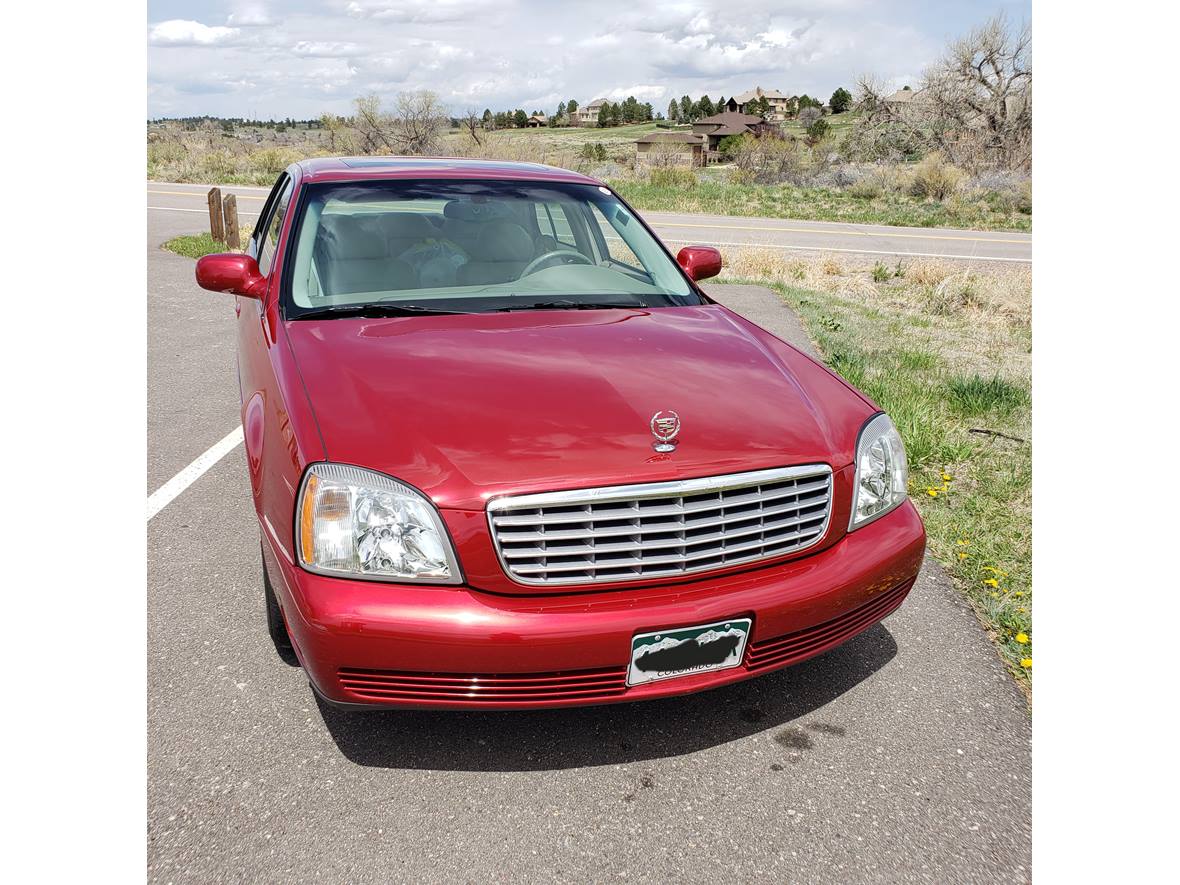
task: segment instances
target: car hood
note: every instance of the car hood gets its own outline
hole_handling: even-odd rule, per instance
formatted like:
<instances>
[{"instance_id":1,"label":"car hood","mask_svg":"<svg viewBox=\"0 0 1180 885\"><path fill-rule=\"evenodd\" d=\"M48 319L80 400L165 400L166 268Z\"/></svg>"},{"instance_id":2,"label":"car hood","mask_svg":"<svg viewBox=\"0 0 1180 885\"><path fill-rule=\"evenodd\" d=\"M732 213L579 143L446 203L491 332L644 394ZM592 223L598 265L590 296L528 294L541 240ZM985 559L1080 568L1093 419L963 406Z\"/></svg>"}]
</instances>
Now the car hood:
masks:
<instances>
[{"instance_id":1,"label":"car hood","mask_svg":"<svg viewBox=\"0 0 1180 885\"><path fill-rule=\"evenodd\" d=\"M650 310L539 311L372 319L293 320L285 325L330 460L376 469L419 488L443 508L480 509L496 495L695 477L802 463L828 463L836 470L850 463L859 427L876 409L817 363L718 304ZM650 420L660 410L676 410L683 424L675 452L656 454Z\"/></svg>"}]
</instances>

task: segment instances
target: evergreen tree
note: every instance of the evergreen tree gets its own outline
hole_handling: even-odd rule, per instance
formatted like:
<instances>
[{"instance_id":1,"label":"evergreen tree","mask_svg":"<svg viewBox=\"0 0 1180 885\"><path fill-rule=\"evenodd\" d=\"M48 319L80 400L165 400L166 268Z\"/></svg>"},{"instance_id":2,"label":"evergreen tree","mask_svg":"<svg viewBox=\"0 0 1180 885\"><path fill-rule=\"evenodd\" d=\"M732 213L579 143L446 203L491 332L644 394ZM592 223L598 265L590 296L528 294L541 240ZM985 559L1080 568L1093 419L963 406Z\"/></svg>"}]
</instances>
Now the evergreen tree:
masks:
<instances>
[{"instance_id":1,"label":"evergreen tree","mask_svg":"<svg viewBox=\"0 0 1180 885\"><path fill-rule=\"evenodd\" d=\"M516 109L513 114L513 119L514 125L518 128L524 128L527 126L528 116L522 109Z\"/></svg>"},{"instance_id":2,"label":"evergreen tree","mask_svg":"<svg viewBox=\"0 0 1180 885\"><path fill-rule=\"evenodd\" d=\"M847 111L851 105L852 101L852 96L850 92L842 87L835 90L829 101L833 114L838 114Z\"/></svg>"},{"instance_id":3,"label":"evergreen tree","mask_svg":"<svg viewBox=\"0 0 1180 885\"><path fill-rule=\"evenodd\" d=\"M712 116L714 113L714 106L707 94L702 96L698 103L700 115L702 117Z\"/></svg>"},{"instance_id":4,"label":"evergreen tree","mask_svg":"<svg viewBox=\"0 0 1180 885\"><path fill-rule=\"evenodd\" d=\"M688 95L683 95L680 101L680 118L682 122L692 122L692 102Z\"/></svg>"},{"instance_id":5,"label":"evergreen tree","mask_svg":"<svg viewBox=\"0 0 1180 885\"><path fill-rule=\"evenodd\" d=\"M679 119L679 103L674 99L670 101L667 111L667 120L675 124Z\"/></svg>"}]
</instances>

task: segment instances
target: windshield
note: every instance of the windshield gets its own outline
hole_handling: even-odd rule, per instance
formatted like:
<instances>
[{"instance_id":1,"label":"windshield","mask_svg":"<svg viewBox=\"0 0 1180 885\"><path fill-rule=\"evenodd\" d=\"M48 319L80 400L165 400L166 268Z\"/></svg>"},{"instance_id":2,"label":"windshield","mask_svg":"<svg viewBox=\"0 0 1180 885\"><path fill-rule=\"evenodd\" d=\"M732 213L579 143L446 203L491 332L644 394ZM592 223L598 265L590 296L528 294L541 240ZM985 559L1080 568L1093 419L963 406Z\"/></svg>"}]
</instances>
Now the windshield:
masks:
<instances>
[{"instance_id":1,"label":"windshield","mask_svg":"<svg viewBox=\"0 0 1180 885\"><path fill-rule=\"evenodd\" d=\"M391 312L474 312L526 309L569 309L599 307L663 307L700 304L700 299L659 243L609 190L598 186L543 182L447 180L418 180L310 185L294 237L291 284L284 297L287 317L387 311Z\"/></svg>"}]
</instances>

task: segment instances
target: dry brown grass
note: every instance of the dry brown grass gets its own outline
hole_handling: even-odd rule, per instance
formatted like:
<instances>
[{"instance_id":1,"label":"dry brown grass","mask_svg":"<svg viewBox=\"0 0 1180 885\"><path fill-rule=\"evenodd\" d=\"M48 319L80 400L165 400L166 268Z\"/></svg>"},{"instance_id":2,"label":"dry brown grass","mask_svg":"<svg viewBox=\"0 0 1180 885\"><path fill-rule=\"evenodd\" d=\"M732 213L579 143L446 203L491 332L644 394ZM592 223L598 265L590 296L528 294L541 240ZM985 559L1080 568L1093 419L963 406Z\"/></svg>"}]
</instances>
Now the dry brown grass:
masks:
<instances>
[{"instance_id":1,"label":"dry brown grass","mask_svg":"<svg viewBox=\"0 0 1180 885\"><path fill-rule=\"evenodd\" d=\"M829 293L861 313L899 311L930 331L949 367L964 370L1027 376L1030 367L1031 269L1019 266L970 265L929 259L899 262L889 266L889 279L875 283L871 265L830 255L802 256L782 250L766 248L746 248L726 252L722 279L764 280Z\"/></svg>"}]
</instances>

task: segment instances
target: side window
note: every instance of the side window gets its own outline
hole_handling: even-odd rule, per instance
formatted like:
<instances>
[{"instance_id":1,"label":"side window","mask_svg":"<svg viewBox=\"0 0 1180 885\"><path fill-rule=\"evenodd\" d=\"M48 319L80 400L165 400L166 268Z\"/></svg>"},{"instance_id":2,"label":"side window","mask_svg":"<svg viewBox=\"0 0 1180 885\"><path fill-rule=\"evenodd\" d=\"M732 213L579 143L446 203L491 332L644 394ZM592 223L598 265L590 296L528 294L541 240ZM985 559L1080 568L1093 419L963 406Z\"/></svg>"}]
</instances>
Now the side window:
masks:
<instances>
[{"instance_id":1,"label":"side window","mask_svg":"<svg viewBox=\"0 0 1180 885\"><path fill-rule=\"evenodd\" d=\"M293 190L293 182L288 180L271 214L265 230L258 241L258 251L257 260L260 272L265 276L269 274L277 245L278 239Z\"/></svg>"},{"instance_id":2,"label":"side window","mask_svg":"<svg viewBox=\"0 0 1180 885\"><path fill-rule=\"evenodd\" d=\"M550 237L557 243L559 248L577 249L575 237L564 208L560 203L551 203L535 202L535 208L538 227L541 235Z\"/></svg>"}]
</instances>

